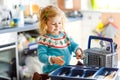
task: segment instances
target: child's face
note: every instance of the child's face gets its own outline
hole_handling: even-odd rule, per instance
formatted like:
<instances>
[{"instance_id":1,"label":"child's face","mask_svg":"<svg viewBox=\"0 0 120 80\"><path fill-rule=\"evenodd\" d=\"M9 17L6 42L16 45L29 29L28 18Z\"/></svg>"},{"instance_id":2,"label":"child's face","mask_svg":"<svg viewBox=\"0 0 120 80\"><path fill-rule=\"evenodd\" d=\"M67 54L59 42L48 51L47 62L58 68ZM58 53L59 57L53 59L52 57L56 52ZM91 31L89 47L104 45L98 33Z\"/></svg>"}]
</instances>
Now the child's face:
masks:
<instances>
[{"instance_id":1,"label":"child's face","mask_svg":"<svg viewBox=\"0 0 120 80\"><path fill-rule=\"evenodd\" d=\"M60 16L55 16L57 17L49 18L47 22L48 29L47 30L48 34L57 35L59 35L59 33L62 27L62 21Z\"/></svg>"}]
</instances>

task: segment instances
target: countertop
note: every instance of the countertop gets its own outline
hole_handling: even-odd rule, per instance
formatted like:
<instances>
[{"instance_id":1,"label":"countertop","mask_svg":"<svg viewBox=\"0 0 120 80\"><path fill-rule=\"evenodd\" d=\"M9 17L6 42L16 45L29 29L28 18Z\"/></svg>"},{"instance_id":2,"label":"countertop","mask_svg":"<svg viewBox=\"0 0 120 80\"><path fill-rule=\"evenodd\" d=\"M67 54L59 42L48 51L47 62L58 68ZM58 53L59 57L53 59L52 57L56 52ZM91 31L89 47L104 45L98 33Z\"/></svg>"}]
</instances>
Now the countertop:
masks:
<instances>
[{"instance_id":1,"label":"countertop","mask_svg":"<svg viewBox=\"0 0 120 80\"><path fill-rule=\"evenodd\" d=\"M33 23L35 24L26 24L23 26L10 28L0 29L0 34L5 33L15 32L19 32L31 30L37 29L37 23Z\"/></svg>"},{"instance_id":2,"label":"countertop","mask_svg":"<svg viewBox=\"0 0 120 80\"><path fill-rule=\"evenodd\" d=\"M12 29L12 27L1 29L0 30L0 34L4 33L13 32L19 32L31 30L37 29L38 25L38 23L33 23L35 24L26 24L23 26L17 27L13 27ZM83 19L80 17L68 17L67 20L68 18L68 22L70 22L77 21Z\"/></svg>"}]
</instances>

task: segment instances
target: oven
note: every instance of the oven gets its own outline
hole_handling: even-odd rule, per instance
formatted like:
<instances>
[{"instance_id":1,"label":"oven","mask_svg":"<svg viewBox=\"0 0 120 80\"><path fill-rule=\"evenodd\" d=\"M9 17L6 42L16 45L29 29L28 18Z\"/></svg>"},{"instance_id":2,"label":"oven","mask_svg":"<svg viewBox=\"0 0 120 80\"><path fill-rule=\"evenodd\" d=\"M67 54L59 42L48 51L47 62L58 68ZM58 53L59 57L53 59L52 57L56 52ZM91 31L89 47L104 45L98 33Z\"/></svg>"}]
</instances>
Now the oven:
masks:
<instances>
[{"instance_id":1,"label":"oven","mask_svg":"<svg viewBox=\"0 0 120 80\"><path fill-rule=\"evenodd\" d=\"M17 43L17 33L13 32L11 33L6 33L0 34L0 80L11 80L13 78L17 77L16 74L17 76L16 72L17 74L16 70L17 72L16 65L16 59L15 61L16 57L16 51L17 47L16 49Z\"/></svg>"}]
</instances>

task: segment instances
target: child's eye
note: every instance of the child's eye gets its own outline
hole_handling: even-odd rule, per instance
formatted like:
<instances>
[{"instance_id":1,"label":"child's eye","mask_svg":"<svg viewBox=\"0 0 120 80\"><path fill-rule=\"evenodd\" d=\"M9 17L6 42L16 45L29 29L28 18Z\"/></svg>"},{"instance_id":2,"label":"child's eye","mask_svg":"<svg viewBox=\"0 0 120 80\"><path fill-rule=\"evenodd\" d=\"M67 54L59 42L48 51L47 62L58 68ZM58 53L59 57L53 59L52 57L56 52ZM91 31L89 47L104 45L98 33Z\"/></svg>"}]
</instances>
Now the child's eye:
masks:
<instances>
[{"instance_id":1,"label":"child's eye","mask_svg":"<svg viewBox=\"0 0 120 80\"><path fill-rule=\"evenodd\" d=\"M52 23L52 25L61 24L61 22L57 23Z\"/></svg>"},{"instance_id":2,"label":"child's eye","mask_svg":"<svg viewBox=\"0 0 120 80\"><path fill-rule=\"evenodd\" d=\"M61 22L58 23L61 24Z\"/></svg>"}]
</instances>

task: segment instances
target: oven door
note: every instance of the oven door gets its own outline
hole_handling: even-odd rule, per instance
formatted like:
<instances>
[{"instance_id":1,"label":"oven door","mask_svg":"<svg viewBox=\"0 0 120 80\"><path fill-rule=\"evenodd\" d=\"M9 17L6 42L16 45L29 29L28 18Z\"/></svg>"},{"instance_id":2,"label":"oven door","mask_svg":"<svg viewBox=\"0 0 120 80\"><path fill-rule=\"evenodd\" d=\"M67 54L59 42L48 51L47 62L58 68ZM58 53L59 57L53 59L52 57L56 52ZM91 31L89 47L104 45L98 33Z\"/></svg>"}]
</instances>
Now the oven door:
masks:
<instances>
[{"instance_id":1,"label":"oven door","mask_svg":"<svg viewBox=\"0 0 120 80\"><path fill-rule=\"evenodd\" d=\"M11 73L12 75L11 71L12 67L11 69L12 65L11 61L14 57L15 59L16 54L15 56L16 50L16 44L14 43L9 43L11 44L1 45L0 46L0 80L2 79L3 80L3 79L7 80L11 80ZM15 70L13 71L16 71L16 67Z\"/></svg>"}]
</instances>

